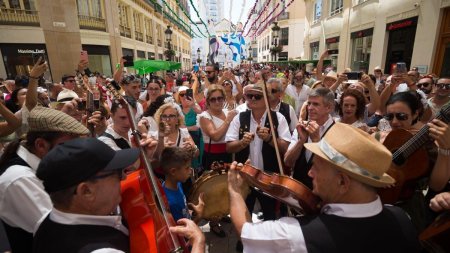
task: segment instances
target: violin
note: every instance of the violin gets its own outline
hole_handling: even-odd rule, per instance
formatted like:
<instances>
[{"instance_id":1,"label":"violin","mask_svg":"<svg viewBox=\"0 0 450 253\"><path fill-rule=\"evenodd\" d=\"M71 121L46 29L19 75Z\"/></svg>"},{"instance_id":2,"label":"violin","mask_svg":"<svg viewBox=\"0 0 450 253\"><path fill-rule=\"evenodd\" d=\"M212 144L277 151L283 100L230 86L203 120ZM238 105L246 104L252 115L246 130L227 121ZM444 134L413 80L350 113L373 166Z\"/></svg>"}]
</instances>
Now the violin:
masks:
<instances>
[{"instance_id":1,"label":"violin","mask_svg":"<svg viewBox=\"0 0 450 253\"><path fill-rule=\"evenodd\" d=\"M298 211L300 213L306 215L317 214L320 210L320 198L313 194L310 189L300 182L290 177L274 173L269 174L249 164L244 164L242 168L238 168L240 174L249 185L261 191L265 194L286 204ZM227 169L232 165L225 162L222 166Z\"/></svg>"},{"instance_id":2,"label":"violin","mask_svg":"<svg viewBox=\"0 0 450 253\"><path fill-rule=\"evenodd\" d=\"M168 203L161 185L154 173L150 163L143 148L139 146L140 153L141 167L137 170L127 175L127 178L121 182L122 200L120 205L124 216L128 224L130 235L130 250L132 253L151 252L160 252L164 253L169 252L189 252L184 237L172 234L169 230L169 226L175 226L176 224L170 211ZM134 116L133 112L126 100L118 94L117 89L109 85L107 87L114 97L114 102L119 103L122 107L126 109L128 118L134 135L135 140L138 144L141 139Z\"/></svg>"}]
</instances>

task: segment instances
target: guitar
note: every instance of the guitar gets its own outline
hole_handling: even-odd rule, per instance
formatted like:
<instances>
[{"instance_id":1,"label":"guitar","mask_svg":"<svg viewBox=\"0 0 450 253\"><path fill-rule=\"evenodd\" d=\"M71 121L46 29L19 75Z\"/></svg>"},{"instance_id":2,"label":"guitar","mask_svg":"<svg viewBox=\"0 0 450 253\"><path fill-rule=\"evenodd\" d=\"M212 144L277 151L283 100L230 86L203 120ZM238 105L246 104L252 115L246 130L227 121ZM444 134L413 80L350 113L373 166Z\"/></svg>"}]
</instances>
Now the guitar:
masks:
<instances>
[{"instance_id":1,"label":"guitar","mask_svg":"<svg viewBox=\"0 0 450 253\"><path fill-rule=\"evenodd\" d=\"M422 232L419 236L421 242L425 249L429 250L429 252L450 252L450 240L449 242L450 234L450 212L446 211L437 217L433 223Z\"/></svg>"},{"instance_id":2,"label":"guitar","mask_svg":"<svg viewBox=\"0 0 450 253\"><path fill-rule=\"evenodd\" d=\"M431 171L427 152L424 145L433 141L429 134L429 125L425 125L414 135L413 135L407 131L401 129L390 132L383 143L392 153L392 163L387 173L395 179L396 183L394 187L379 189L378 193L383 203L388 204L393 204L400 200L404 200L410 198L414 193L414 188L417 180L428 175ZM447 104L439 111L435 118L440 120L448 124L450 121L450 104Z\"/></svg>"}]
</instances>

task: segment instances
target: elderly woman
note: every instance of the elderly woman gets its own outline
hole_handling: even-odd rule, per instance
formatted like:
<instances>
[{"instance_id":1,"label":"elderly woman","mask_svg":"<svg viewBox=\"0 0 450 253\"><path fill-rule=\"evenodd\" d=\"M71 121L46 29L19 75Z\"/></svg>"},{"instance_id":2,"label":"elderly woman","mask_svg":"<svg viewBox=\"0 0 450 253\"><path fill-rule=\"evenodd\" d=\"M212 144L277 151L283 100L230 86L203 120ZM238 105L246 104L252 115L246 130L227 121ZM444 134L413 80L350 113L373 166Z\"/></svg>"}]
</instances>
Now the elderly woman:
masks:
<instances>
[{"instance_id":1,"label":"elderly woman","mask_svg":"<svg viewBox=\"0 0 450 253\"><path fill-rule=\"evenodd\" d=\"M340 99L340 106L338 107L339 113L339 118L336 119L336 121L351 125L362 130L367 131L368 129L367 125L362 121L364 119L365 103L365 99L361 92L357 91L353 89L347 89L342 95Z\"/></svg>"}]
</instances>

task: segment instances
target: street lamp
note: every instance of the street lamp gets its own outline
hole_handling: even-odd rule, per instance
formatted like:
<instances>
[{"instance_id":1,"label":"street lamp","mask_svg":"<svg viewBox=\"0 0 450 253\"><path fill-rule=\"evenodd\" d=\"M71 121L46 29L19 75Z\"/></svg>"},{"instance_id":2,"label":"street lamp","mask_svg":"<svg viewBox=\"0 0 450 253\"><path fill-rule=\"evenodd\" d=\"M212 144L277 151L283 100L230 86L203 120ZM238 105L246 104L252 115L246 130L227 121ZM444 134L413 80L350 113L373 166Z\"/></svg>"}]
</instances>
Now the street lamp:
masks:
<instances>
[{"instance_id":1,"label":"street lamp","mask_svg":"<svg viewBox=\"0 0 450 253\"><path fill-rule=\"evenodd\" d=\"M273 43L275 50L277 50L278 43L277 39L278 40L280 28L277 24L277 22L274 22L272 28L272 35ZM275 61L277 60L277 56L278 52L279 51L275 51Z\"/></svg>"},{"instance_id":2,"label":"street lamp","mask_svg":"<svg viewBox=\"0 0 450 253\"><path fill-rule=\"evenodd\" d=\"M200 52L200 48L198 48L197 51L198 59L197 57L197 62L200 67L201 60L200 55L201 50Z\"/></svg>"},{"instance_id":3,"label":"street lamp","mask_svg":"<svg viewBox=\"0 0 450 253\"><path fill-rule=\"evenodd\" d=\"M164 33L165 33L165 37L166 41L168 44L168 52L167 57L170 62L171 60L172 55L171 52L171 39L172 33L173 33L171 29L170 30L171 26L169 25L168 24L167 28Z\"/></svg>"}]
</instances>

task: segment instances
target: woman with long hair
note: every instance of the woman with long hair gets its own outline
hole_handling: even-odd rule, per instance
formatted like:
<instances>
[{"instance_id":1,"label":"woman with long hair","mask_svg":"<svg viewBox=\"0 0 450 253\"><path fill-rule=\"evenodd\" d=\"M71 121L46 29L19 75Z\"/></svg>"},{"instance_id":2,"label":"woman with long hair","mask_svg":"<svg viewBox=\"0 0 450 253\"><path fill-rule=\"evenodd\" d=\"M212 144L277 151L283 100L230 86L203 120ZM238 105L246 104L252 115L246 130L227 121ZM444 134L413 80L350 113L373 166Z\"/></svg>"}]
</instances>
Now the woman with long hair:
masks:
<instances>
[{"instance_id":1,"label":"woman with long hair","mask_svg":"<svg viewBox=\"0 0 450 253\"><path fill-rule=\"evenodd\" d=\"M27 92L27 88L16 88L11 94L11 98L8 100L7 100L5 104L8 109L12 112L15 113L21 109L25 101Z\"/></svg>"},{"instance_id":2,"label":"woman with long hair","mask_svg":"<svg viewBox=\"0 0 450 253\"><path fill-rule=\"evenodd\" d=\"M365 105L365 99L363 95L359 91L352 89L348 89L341 95L338 110L339 114L339 118L336 119L336 121L351 125L362 130L367 131L368 129L367 125L363 121L364 117Z\"/></svg>"}]
</instances>

